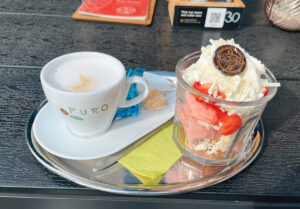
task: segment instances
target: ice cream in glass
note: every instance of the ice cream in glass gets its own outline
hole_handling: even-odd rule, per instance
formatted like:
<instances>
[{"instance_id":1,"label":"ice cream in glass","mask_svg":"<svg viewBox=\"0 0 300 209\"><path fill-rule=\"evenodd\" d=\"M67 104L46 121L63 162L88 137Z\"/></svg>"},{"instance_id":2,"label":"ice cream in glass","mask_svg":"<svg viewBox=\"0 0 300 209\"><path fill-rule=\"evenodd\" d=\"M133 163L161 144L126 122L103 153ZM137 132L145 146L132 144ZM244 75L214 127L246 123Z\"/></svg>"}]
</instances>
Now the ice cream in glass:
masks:
<instances>
[{"instance_id":1,"label":"ice cream in glass","mask_svg":"<svg viewBox=\"0 0 300 209\"><path fill-rule=\"evenodd\" d=\"M257 59L249 54L239 45L235 43L233 39L229 40L218 39L220 40L210 40L210 45L201 48L201 51L190 54L181 59L176 66L176 73L178 81L177 88L176 111L173 138L182 149L187 156L205 165L226 165L238 158L247 151L255 127L268 101L272 99L276 93L277 89L280 85L276 80L273 74Z\"/></svg>"}]
</instances>

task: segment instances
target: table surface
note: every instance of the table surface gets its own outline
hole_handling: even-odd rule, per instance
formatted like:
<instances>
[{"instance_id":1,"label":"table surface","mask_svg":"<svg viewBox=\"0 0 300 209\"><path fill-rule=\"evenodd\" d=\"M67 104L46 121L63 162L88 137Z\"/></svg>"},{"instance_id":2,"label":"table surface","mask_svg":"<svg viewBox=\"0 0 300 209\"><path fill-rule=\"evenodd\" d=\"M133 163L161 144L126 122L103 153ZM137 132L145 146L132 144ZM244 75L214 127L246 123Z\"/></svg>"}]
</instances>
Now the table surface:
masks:
<instances>
[{"instance_id":1,"label":"table surface","mask_svg":"<svg viewBox=\"0 0 300 209\"><path fill-rule=\"evenodd\" d=\"M239 202L274 202L282 204L289 203L300 204L300 115L299 110L300 102L299 98L300 94L300 34L284 31L272 26L264 16L262 0L245 0L246 8L241 29L231 31L227 30L207 30L192 28L172 28L169 21L166 0L157 0L152 26L141 26L95 22L73 21L70 16L80 4L82 0L53 0L49 1L33 0L1 0L0 5L0 99L0 135L1 139L0 152L0 196L15 197L45 196L49 197L90 198L108 202L107 208L115 201L124 201L128 204L133 203L139 204L154 201L171 207L174 202L192 206L202 199L202 205L207 201L231 201L235 204ZM97 51L110 54L120 59L127 68L142 67L152 71L167 71L174 72L177 61L186 54L200 50L201 46L209 44L209 39L217 39L221 37L225 39L233 39L252 55L260 59L275 75L282 85L274 99L269 103L262 117L265 129L265 142L263 151L253 163L241 173L225 182L205 189L178 195L158 197L130 197L93 190L79 186L52 173L38 163L31 154L26 144L24 131L27 120L33 110L44 97L40 83L39 74L43 65L52 59L63 54L78 51Z\"/></svg>"}]
</instances>

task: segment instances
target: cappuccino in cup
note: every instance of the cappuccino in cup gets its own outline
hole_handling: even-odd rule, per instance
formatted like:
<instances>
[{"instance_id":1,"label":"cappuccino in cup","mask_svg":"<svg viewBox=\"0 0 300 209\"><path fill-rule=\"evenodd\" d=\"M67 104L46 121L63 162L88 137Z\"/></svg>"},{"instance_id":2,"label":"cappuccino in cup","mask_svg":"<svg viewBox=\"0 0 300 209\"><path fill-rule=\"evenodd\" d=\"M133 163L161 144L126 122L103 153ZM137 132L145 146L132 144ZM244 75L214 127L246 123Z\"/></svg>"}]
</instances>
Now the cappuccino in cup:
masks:
<instances>
[{"instance_id":1,"label":"cappuccino in cup","mask_svg":"<svg viewBox=\"0 0 300 209\"><path fill-rule=\"evenodd\" d=\"M61 65L49 72L46 79L50 83L56 88L64 91L75 92L93 92L98 90L102 88L106 88L113 85L114 81L118 80L117 78L121 76L118 71L111 67L109 63L105 63L102 61L92 58L80 58L75 60L71 60L67 61Z\"/></svg>"},{"instance_id":2,"label":"cappuccino in cup","mask_svg":"<svg viewBox=\"0 0 300 209\"><path fill-rule=\"evenodd\" d=\"M106 54L94 52L78 52L61 56L51 61L44 66L41 72L41 81L44 92L48 101L53 108L64 121L69 131L77 136L86 137L94 136L104 133L110 126L114 118L115 113L119 107L128 107L139 103L145 99L149 92L149 87L146 81L142 78L137 76L126 78L125 72L125 68L121 62L115 58ZM126 101L126 99L130 85L134 83L142 84L145 88L136 98Z\"/></svg>"}]
</instances>

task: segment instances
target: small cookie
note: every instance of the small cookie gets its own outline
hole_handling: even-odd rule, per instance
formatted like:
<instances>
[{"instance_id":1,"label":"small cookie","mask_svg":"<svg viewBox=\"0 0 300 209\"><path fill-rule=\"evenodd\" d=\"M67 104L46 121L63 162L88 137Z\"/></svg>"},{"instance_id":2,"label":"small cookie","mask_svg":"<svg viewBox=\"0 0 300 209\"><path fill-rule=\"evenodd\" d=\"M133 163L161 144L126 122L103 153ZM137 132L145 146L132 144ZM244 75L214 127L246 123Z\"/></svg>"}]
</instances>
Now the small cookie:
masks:
<instances>
[{"instance_id":1,"label":"small cookie","mask_svg":"<svg viewBox=\"0 0 300 209\"><path fill-rule=\"evenodd\" d=\"M151 90L148 96L143 102L143 107L146 109L153 109L161 107L164 107L166 104L166 96L163 92L156 89L152 89L154 90Z\"/></svg>"},{"instance_id":2,"label":"small cookie","mask_svg":"<svg viewBox=\"0 0 300 209\"><path fill-rule=\"evenodd\" d=\"M218 48L215 52L214 59L214 63L217 69L219 70L223 73L231 76L236 75L240 73L245 69L246 65L246 59L244 55L241 51L240 49L231 45L223 45Z\"/></svg>"}]
</instances>

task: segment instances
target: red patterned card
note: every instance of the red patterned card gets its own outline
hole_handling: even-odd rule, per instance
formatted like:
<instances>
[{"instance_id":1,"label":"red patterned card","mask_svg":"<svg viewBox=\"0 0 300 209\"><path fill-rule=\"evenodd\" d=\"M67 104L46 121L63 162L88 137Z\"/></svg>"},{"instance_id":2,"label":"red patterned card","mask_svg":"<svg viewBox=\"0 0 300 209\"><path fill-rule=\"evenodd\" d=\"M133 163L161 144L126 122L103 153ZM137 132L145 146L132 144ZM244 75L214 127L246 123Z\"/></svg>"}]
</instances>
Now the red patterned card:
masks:
<instances>
[{"instance_id":1,"label":"red patterned card","mask_svg":"<svg viewBox=\"0 0 300 209\"><path fill-rule=\"evenodd\" d=\"M82 4L79 9L80 14L97 16L101 17L112 18L126 19L145 20L147 17L150 4L150 0L85 0Z\"/></svg>"}]
</instances>

